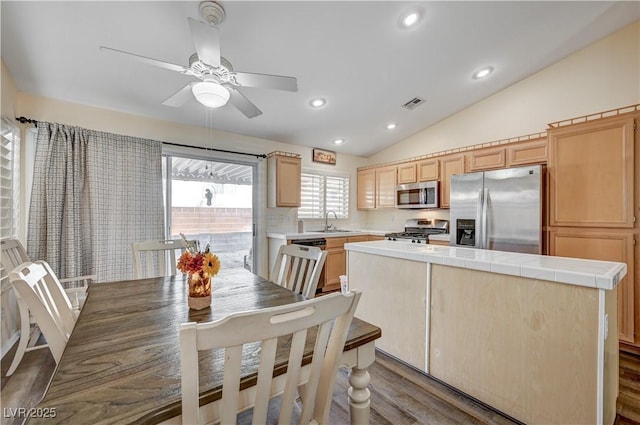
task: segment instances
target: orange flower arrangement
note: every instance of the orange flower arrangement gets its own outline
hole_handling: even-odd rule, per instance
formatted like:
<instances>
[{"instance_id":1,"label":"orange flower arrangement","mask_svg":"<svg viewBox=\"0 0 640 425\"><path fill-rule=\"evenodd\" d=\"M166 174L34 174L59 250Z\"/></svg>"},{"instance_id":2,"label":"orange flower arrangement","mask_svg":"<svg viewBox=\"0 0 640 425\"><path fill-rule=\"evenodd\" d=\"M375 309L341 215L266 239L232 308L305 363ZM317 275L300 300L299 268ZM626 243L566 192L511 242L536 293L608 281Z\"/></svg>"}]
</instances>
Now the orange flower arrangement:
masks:
<instances>
[{"instance_id":1,"label":"orange flower arrangement","mask_svg":"<svg viewBox=\"0 0 640 425\"><path fill-rule=\"evenodd\" d=\"M210 252L210 246L208 243L202 253L199 249L199 241L188 241L182 233L181 235L187 247L178 260L177 267L180 271L189 275L189 296L194 297L202 297L211 295L210 278L216 275L220 271L221 263L217 255Z\"/></svg>"}]
</instances>

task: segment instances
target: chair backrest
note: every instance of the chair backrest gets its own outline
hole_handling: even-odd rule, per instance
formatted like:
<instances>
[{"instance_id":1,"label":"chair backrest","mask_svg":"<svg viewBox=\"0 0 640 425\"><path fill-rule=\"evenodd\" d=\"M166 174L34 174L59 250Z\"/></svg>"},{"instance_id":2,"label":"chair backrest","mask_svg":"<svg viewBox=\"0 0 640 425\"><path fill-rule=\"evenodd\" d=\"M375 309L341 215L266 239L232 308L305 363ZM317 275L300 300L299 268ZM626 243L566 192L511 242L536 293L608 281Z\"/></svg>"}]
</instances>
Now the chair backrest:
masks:
<instances>
[{"instance_id":1,"label":"chair backrest","mask_svg":"<svg viewBox=\"0 0 640 425\"><path fill-rule=\"evenodd\" d=\"M326 252L317 247L305 246L292 244L281 246L277 255L270 280L295 292L300 293L308 298L313 298L315 294L326 257Z\"/></svg>"},{"instance_id":2,"label":"chair backrest","mask_svg":"<svg viewBox=\"0 0 640 425\"><path fill-rule=\"evenodd\" d=\"M269 398L282 392L281 409L278 423L291 423L297 388L304 383L303 408L298 423L307 424L314 420L321 424L327 422L338 367L348 331L361 294L357 290L345 295L338 293L296 303L254 311L236 313L218 321L198 324L193 322L182 324L180 329L182 388L182 423L198 425L218 418L222 424L235 423L238 411L253 405L253 424L266 424ZM202 413L199 407L199 384L198 351L225 348L224 359L222 398L213 406L205 406ZM260 360L255 391L241 399L239 392L243 345L256 342L260 343ZM311 365L306 366L308 373L300 370L307 334L311 327L317 331ZM273 370L277 353L281 358L288 358L287 373L278 382L283 384L283 389L274 384ZM278 344L278 337L290 336L290 343ZM289 345L289 353L278 353L278 348L285 350Z\"/></svg>"},{"instance_id":3,"label":"chair backrest","mask_svg":"<svg viewBox=\"0 0 640 425\"><path fill-rule=\"evenodd\" d=\"M132 250L134 261L135 279L155 277L171 276L176 274L176 250L184 251L187 247L183 239L171 240L147 241L132 244Z\"/></svg>"},{"instance_id":4,"label":"chair backrest","mask_svg":"<svg viewBox=\"0 0 640 425\"><path fill-rule=\"evenodd\" d=\"M10 281L16 291L17 295L28 307L45 337L56 362L59 361L67 341L75 325L77 314L73 311L71 303L60 283L48 264L42 260L37 262L24 262L9 273Z\"/></svg>"},{"instance_id":5,"label":"chair backrest","mask_svg":"<svg viewBox=\"0 0 640 425\"><path fill-rule=\"evenodd\" d=\"M1 257L2 264L7 274L19 265L30 260L23 246L19 240L15 239L5 239L0 241Z\"/></svg>"}]
</instances>

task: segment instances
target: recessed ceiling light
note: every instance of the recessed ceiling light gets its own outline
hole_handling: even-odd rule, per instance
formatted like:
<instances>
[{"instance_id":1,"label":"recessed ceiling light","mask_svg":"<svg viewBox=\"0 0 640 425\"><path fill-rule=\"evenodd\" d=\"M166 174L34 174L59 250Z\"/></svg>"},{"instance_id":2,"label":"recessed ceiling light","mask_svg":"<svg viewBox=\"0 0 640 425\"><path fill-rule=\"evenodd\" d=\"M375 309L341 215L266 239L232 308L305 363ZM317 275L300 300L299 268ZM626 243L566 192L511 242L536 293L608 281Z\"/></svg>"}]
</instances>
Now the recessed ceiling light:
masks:
<instances>
[{"instance_id":1,"label":"recessed ceiling light","mask_svg":"<svg viewBox=\"0 0 640 425\"><path fill-rule=\"evenodd\" d=\"M422 15L422 11L419 9L413 9L400 16L399 22L402 27L408 28L413 26L421 19Z\"/></svg>"},{"instance_id":2,"label":"recessed ceiling light","mask_svg":"<svg viewBox=\"0 0 640 425\"><path fill-rule=\"evenodd\" d=\"M489 66L490 67L486 67L479 70L473 74L473 79L481 79L486 77L492 73L494 69L493 67Z\"/></svg>"},{"instance_id":3,"label":"recessed ceiling light","mask_svg":"<svg viewBox=\"0 0 640 425\"><path fill-rule=\"evenodd\" d=\"M310 101L310 105L315 108L319 108L325 105L326 104L326 100L323 98L315 98Z\"/></svg>"},{"instance_id":4,"label":"recessed ceiling light","mask_svg":"<svg viewBox=\"0 0 640 425\"><path fill-rule=\"evenodd\" d=\"M389 130L395 129L396 128L396 124L394 123L390 123L385 127Z\"/></svg>"},{"instance_id":5,"label":"recessed ceiling light","mask_svg":"<svg viewBox=\"0 0 640 425\"><path fill-rule=\"evenodd\" d=\"M337 139L332 142L335 145L340 145L344 143L346 141L343 139Z\"/></svg>"}]
</instances>

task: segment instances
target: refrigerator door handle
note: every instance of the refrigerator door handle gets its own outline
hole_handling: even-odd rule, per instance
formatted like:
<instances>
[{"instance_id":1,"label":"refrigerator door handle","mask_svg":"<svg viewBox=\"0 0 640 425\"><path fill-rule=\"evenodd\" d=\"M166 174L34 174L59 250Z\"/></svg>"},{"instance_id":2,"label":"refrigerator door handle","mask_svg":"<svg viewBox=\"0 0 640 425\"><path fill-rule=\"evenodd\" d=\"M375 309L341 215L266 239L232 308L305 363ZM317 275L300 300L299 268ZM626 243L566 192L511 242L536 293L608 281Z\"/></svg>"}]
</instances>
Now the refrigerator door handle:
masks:
<instances>
[{"instance_id":1,"label":"refrigerator door handle","mask_svg":"<svg viewBox=\"0 0 640 425\"><path fill-rule=\"evenodd\" d=\"M475 238L476 238L475 247L476 248L482 249L484 231L483 226L483 209L484 211L483 189L479 189L477 198L476 221L476 226L475 233L476 231Z\"/></svg>"},{"instance_id":2,"label":"refrigerator door handle","mask_svg":"<svg viewBox=\"0 0 640 425\"><path fill-rule=\"evenodd\" d=\"M488 205L489 189L484 187L483 192L482 218L482 249L488 249L488 236L489 232L488 219L488 211L487 213Z\"/></svg>"}]
</instances>

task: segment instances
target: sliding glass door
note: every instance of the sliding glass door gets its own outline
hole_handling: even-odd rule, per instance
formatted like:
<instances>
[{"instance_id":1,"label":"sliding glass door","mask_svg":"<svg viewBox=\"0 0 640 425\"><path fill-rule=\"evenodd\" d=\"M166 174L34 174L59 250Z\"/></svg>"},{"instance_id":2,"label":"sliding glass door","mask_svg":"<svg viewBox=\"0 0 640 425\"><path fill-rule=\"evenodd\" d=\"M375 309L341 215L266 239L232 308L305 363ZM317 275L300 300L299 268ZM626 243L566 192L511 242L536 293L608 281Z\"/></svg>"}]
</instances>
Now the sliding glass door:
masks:
<instances>
[{"instance_id":1,"label":"sliding glass door","mask_svg":"<svg viewBox=\"0 0 640 425\"><path fill-rule=\"evenodd\" d=\"M256 168L255 164L224 162L216 159L167 156L164 164L167 235L170 239L180 238L180 234L184 234L187 238L199 240L203 249L209 243L212 251L218 255L224 268L244 267L249 270L254 271L253 255L254 245L254 194L253 185Z\"/></svg>"}]
</instances>

